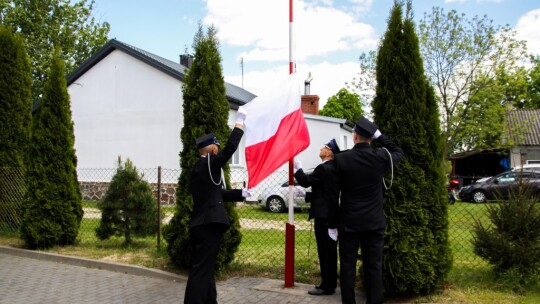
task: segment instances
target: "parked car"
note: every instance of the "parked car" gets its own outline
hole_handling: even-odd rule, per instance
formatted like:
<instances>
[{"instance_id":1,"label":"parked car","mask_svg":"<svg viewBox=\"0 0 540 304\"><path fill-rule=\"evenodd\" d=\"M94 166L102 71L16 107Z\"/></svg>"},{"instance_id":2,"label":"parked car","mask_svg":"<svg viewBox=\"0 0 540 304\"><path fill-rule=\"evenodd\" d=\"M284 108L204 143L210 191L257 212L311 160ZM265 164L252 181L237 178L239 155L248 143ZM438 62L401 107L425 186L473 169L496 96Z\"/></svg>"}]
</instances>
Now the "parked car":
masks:
<instances>
[{"instance_id":1,"label":"parked car","mask_svg":"<svg viewBox=\"0 0 540 304\"><path fill-rule=\"evenodd\" d=\"M288 180L281 184L265 188L261 193L258 200L260 206L269 211L276 213L283 212L288 209L289 202L289 184ZM304 197L298 195L296 190L293 197L294 205L294 209L305 208L309 208L310 204L306 202ZM305 189L299 185L295 179L294 184L294 188L303 191L310 191L310 188Z\"/></svg>"},{"instance_id":2,"label":"parked car","mask_svg":"<svg viewBox=\"0 0 540 304\"><path fill-rule=\"evenodd\" d=\"M533 171L540 172L540 164L525 164L522 166L517 166L511 169L511 171L521 171L521 169L528 171ZM492 176L488 176L488 177L481 178L475 181L475 183L482 183L486 181L491 178L492 178Z\"/></svg>"},{"instance_id":3,"label":"parked car","mask_svg":"<svg viewBox=\"0 0 540 304\"><path fill-rule=\"evenodd\" d=\"M530 171L540 172L540 164L525 164L522 166L517 166L512 169L512 171L520 171L523 167L523 170Z\"/></svg>"},{"instance_id":4,"label":"parked car","mask_svg":"<svg viewBox=\"0 0 540 304\"><path fill-rule=\"evenodd\" d=\"M501 199L505 200L509 198L509 194L516 190L520 183L521 182L527 183L531 188L532 194L540 198L540 172L520 170L511 170L492 177L481 183L475 183L461 188L460 195L460 200L477 203L482 203L491 200Z\"/></svg>"}]
</instances>

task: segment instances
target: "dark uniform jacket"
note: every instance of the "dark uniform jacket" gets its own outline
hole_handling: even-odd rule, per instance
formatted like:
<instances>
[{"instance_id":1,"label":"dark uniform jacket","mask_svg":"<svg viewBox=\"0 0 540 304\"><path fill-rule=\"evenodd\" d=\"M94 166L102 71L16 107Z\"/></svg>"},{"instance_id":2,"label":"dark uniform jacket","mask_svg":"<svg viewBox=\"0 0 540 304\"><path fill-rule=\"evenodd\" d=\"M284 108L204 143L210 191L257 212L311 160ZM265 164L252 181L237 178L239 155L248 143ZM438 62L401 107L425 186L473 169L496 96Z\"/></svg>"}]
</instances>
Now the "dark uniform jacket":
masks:
<instances>
[{"instance_id":1,"label":"dark uniform jacket","mask_svg":"<svg viewBox=\"0 0 540 304\"><path fill-rule=\"evenodd\" d=\"M220 184L221 168L224 167L236 150L243 135L243 130L238 128L234 128L224 148L216 155L208 155L199 159L192 169L191 174L190 192L192 194L194 206L190 223L190 229L197 226L213 223L222 224L224 229L228 229L230 222L225 209L224 202L243 200L241 189L235 190L223 190L224 179ZM209 171L211 172L213 181L219 184L215 185L211 180Z\"/></svg>"},{"instance_id":2,"label":"dark uniform jacket","mask_svg":"<svg viewBox=\"0 0 540 304\"><path fill-rule=\"evenodd\" d=\"M334 162L336 169L336 181L340 195L339 215L330 219L329 227L334 229L338 227L346 231L357 232L371 230L384 229L385 225L383 210L383 177L391 165L389 153L381 148L375 149L368 143L358 143L351 149L340 153L335 156ZM402 149L384 135L380 135L377 141L390 152L394 166L400 161L404 154Z\"/></svg>"},{"instance_id":3,"label":"dark uniform jacket","mask_svg":"<svg viewBox=\"0 0 540 304\"><path fill-rule=\"evenodd\" d=\"M311 174L307 174L300 168L294 175L299 184L303 187L312 187L312 192L306 192L306 202L310 202L309 219L316 218L328 218L329 214L330 206L337 207L338 203L339 194L336 187L335 176L335 170L333 160L330 160L318 165Z\"/></svg>"}]
</instances>

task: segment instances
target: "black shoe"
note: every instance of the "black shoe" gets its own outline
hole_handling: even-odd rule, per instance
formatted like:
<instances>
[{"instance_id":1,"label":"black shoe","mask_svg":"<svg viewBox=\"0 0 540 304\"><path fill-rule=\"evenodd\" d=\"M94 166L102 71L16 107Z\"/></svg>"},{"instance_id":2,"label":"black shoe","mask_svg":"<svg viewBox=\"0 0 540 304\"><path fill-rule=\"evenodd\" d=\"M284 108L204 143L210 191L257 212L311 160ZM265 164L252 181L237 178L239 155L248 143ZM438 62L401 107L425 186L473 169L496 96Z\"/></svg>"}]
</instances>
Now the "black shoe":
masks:
<instances>
[{"instance_id":1,"label":"black shoe","mask_svg":"<svg viewBox=\"0 0 540 304\"><path fill-rule=\"evenodd\" d=\"M321 289L321 285L315 285L315 289Z\"/></svg>"},{"instance_id":2,"label":"black shoe","mask_svg":"<svg viewBox=\"0 0 540 304\"><path fill-rule=\"evenodd\" d=\"M308 294L313 295L318 295L316 296L325 295L330 295L334 294L334 291L327 291L320 289L315 288L308 291Z\"/></svg>"}]
</instances>

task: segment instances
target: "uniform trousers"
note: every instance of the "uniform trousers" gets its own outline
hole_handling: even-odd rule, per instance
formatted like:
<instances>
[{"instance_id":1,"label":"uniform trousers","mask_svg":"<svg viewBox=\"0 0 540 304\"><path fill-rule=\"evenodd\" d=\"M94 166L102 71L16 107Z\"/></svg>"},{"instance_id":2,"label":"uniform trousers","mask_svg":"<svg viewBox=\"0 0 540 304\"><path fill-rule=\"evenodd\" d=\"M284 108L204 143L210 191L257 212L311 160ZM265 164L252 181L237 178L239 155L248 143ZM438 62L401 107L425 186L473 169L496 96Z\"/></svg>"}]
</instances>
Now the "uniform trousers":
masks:
<instances>
[{"instance_id":1,"label":"uniform trousers","mask_svg":"<svg viewBox=\"0 0 540 304\"><path fill-rule=\"evenodd\" d=\"M314 228L320 265L321 279L320 288L325 291L333 292L335 290L337 283L337 241L332 240L329 236L328 231L328 218L314 218Z\"/></svg>"},{"instance_id":2,"label":"uniform trousers","mask_svg":"<svg viewBox=\"0 0 540 304\"><path fill-rule=\"evenodd\" d=\"M362 256L363 282L364 289L366 296L366 303L383 303L383 284L382 271L383 257L384 235L384 229L370 231L354 232L348 232L340 229L339 233L340 265L340 281L342 301L345 304L356 303L354 287L355 287L356 268L358 256L358 250L360 247Z\"/></svg>"},{"instance_id":3,"label":"uniform trousers","mask_svg":"<svg viewBox=\"0 0 540 304\"><path fill-rule=\"evenodd\" d=\"M190 236L193 250L192 261L192 267L189 274L185 292L184 304L198 304L217 303L217 295L215 279L215 264L220 247L222 238L224 233L224 226L217 224L210 224L193 227L190 231Z\"/></svg>"}]
</instances>

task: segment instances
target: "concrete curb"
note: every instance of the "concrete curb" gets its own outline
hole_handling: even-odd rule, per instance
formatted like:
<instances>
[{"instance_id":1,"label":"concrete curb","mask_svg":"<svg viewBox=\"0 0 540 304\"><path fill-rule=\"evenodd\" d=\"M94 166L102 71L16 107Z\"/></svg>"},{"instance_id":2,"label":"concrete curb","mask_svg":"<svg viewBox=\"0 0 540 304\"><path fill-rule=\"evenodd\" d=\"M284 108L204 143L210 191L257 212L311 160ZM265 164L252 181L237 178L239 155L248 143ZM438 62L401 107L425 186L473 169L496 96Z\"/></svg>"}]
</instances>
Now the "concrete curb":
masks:
<instances>
[{"instance_id":1,"label":"concrete curb","mask_svg":"<svg viewBox=\"0 0 540 304\"><path fill-rule=\"evenodd\" d=\"M42 260L60 263L77 266L104 270L134 275L180 282L187 282L187 277L155 269L134 265L123 264L111 262L95 260L44 252L16 248L4 246L0 246L0 253L22 257Z\"/></svg>"}]
</instances>

